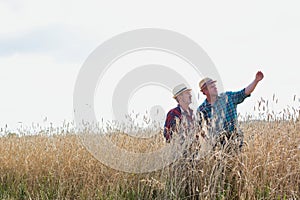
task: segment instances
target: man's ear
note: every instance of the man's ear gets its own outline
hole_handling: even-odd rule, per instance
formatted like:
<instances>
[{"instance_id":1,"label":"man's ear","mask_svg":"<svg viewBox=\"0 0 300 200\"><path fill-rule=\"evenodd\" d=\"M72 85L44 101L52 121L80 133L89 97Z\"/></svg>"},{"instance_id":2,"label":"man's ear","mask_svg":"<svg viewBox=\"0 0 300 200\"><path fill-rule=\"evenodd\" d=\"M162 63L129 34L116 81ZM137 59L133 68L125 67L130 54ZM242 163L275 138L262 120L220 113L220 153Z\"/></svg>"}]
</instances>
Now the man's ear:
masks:
<instances>
[{"instance_id":1,"label":"man's ear","mask_svg":"<svg viewBox=\"0 0 300 200\"><path fill-rule=\"evenodd\" d=\"M178 95L177 98L177 102L179 103L182 98L182 93Z\"/></svg>"}]
</instances>

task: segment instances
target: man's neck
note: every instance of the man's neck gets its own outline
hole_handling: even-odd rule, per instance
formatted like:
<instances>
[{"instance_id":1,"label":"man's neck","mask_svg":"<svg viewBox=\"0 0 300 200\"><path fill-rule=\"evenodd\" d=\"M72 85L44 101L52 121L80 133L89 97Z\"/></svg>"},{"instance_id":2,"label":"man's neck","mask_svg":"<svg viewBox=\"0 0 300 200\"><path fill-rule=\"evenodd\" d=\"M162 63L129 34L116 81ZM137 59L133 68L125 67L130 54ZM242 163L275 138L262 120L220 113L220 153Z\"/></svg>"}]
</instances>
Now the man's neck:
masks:
<instances>
[{"instance_id":1,"label":"man's neck","mask_svg":"<svg viewBox=\"0 0 300 200\"><path fill-rule=\"evenodd\" d=\"M180 104L180 107L185 111L189 112L189 105L184 104Z\"/></svg>"},{"instance_id":2,"label":"man's neck","mask_svg":"<svg viewBox=\"0 0 300 200\"><path fill-rule=\"evenodd\" d=\"M207 101L212 105L214 104L217 99L217 96L212 96L208 95L207 97Z\"/></svg>"}]
</instances>

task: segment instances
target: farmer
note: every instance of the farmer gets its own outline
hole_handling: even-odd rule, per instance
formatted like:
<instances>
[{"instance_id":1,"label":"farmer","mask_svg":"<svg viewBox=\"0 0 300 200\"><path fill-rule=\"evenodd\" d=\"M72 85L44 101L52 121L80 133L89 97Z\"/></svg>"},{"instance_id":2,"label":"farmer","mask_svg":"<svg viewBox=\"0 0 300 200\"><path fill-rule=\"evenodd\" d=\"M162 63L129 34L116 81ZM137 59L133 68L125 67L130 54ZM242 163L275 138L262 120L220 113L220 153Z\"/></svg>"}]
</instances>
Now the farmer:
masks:
<instances>
[{"instance_id":1,"label":"farmer","mask_svg":"<svg viewBox=\"0 0 300 200\"><path fill-rule=\"evenodd\" d=\"M184 125L186 127L185 128L189 129L193 128L193 123L194 119L193 115L193 111L189 106L191 103L191 97L192 99L191 90L184 84L178 84L173 90L173 98L177 101L178 105L174 108L169 111L167 115L164 127L164 136L167 142L169 143L172 136L174 132L178 132L178 125ZM182 123L183 119L185 123L183 124Z\"/></svg>"},{"instance_id":2,"label":"farmer","mask_svg":"<svg viewBox=\"0 0 300 200\"><path fill-rule=\"evenodd\" d=\"M202 79L199 83L200 90L206 97L205 101L199 106L197 111L203 118L208 128L208 134L213 138L217 139L216 146L219 141L223 147L228 139L238 138L239 146L241 148L243 144L243 136L242 132L238 129L237 122L237 105L243 102L245 98L249 97L252 92L253 92L257 85L264 77L263 73L260 71L258 71L253 82L249 84L246 88L236 92L227 92L219 94L216 85L216 81L210 78L206 78Z\"/></svg>"}]
</instances>

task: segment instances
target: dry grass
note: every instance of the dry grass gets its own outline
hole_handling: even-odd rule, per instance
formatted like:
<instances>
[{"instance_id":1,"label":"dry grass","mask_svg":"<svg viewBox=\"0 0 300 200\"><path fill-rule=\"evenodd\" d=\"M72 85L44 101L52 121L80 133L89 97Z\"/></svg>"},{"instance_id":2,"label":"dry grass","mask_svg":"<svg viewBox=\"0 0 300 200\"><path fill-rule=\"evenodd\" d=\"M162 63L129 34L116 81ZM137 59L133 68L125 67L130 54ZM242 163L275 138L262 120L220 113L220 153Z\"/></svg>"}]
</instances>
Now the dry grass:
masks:
<instances>
[{"instance_id":1,"label":"dry grass","mask_svg":"<svg viewBox=\"0 0 300 200\"><path fill-rule=\"evenodd\" d=\"M295 120L284 121L279 119L274 121L248 121L242 124L246 143L241 153L234 155L225 150L213 151L197 160L191 161L182 159L163 169L152 173L136 174L125 173L111 169L103 165L88 152L73 133L53 135L41 134L33 136L23 136L7 135L0 138L0 199L7 199L186 199L300 199L300 122ZM144 152L152 148L158 148L165 145L161 136L157 136L151 139L142 139L130 138L122 134L111 135L112 139L119 147L137 152Z\"/></svg>"}]
</instances>

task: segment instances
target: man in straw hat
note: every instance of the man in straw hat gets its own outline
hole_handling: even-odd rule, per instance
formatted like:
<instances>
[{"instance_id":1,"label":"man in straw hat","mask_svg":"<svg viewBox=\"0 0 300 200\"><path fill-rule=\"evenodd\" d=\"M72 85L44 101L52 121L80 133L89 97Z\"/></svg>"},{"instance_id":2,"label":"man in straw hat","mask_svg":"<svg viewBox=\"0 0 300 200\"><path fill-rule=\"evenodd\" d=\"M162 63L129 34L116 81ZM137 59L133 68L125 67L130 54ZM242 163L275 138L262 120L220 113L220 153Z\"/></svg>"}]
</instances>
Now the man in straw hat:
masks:
<instances>
[{"instance_id":1,"label":"man in straw hat","mask_svg":"<svg viewBox=\"0 0 300 200\"><path fill-rule=\"evenodd\" d=\"M264 76L262 72L258 71L253 82L249 84L246 88L236 92L227 92L219 94L216 85L216 81L210 78L206 78L202 79L199 83L200 90L206 97L205 101L199 106L197 110L204 119L207 125L209 132L208 130L210 136L214 137L224 146L227 140L236 136L239 142L239 147L241 147L243 143L243 134L238 130L237 123L237 105L243 102L245 98L249 97L256 87L258 83L262 80Z\"/></svg>"},{"instance_id":2,"label":"man in straw hat","mask_svg":"<svg viewBox=\"0 0 300 200\"><path fill-rule=\"evenodd\" d=\"M192 98L191 91L185 84L178 84L173 90L173 98L177 101L178 105L174 108L169 111L167 115L164 127L164 138L165 136L167 142L169 142L172 137L173 132L176 132L176 126L181 123L181 122L185 117L187 124L186 122L187 128L191 128L193 125L193 110L188 106L192 103L191 98Z\"/></svg>"}]
</instances>

